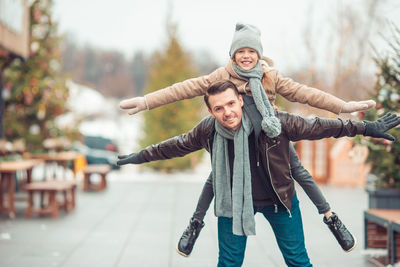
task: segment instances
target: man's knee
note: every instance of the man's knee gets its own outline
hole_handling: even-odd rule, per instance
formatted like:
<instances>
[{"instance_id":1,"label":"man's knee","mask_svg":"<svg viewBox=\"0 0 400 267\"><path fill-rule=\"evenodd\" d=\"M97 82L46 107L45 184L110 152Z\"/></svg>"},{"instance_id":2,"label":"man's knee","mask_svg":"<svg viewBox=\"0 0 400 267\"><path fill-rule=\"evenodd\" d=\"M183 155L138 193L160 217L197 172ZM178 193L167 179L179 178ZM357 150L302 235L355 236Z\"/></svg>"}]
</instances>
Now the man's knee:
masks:
<instances>
[{"instance_id":1,"label":"man's knee","mask_svg":"<svg viewBox=\"0 0 400 267\"><path fill-rule=\"evenodd\" d=\"M296 193L292 199L291 215L283 213L280 213L280 219L277 218L269 220L274 231L278 245L280 249L285 261L288 266L312 266L305 246L304 235L301 214L299 206L299 202Z\"/></svg>"}]
</instances>

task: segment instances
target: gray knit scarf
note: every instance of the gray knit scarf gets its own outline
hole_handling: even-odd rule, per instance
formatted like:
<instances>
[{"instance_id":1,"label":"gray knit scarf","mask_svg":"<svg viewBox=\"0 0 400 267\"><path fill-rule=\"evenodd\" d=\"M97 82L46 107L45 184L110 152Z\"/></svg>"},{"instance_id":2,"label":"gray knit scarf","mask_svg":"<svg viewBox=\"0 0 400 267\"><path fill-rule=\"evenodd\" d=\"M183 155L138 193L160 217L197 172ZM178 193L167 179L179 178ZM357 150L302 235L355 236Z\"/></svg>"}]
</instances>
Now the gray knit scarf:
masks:
<instances>
[{"instance_id":1,"label":"gray knit scarf","mask_svg":"<svg viewBox=\"0 0 400 267\"><path fill-rule=\"evenodd\" d=\"M255 227L251 183L251 177L248 142L248 137L253 130L253 126L244 111L242 117L242 124L238 130L234 131L228 129L224 127L215 120L215 127L216 131L214 137L212 152L212 167L215 211L216 217L226 217L233 218L233 234L238 235L255 235ZM232 183L232 190L231 187L231 180L228 150L228 139L234 140L234 157Z\"/></svg>"},{"instance_id":2,"label":"gray knit scarf","mask_svg":"<svg viewBox=\"0 0 400 267\"><path fill-rule=\"evenodd\" d=\"M279 119L275 116L274 110L266 94L261 82L261 77L262 79L264 73L260 62L258 62L256 66L252 69L247 71L242 69L237 65L233 63L233 68L236 73L240 78L244 80L249 81L250 88L257 108L263 118L261 123L261 127L268 137L273 138L278 136L281 132L281 123Z\"/></svg>"}]
</instances>

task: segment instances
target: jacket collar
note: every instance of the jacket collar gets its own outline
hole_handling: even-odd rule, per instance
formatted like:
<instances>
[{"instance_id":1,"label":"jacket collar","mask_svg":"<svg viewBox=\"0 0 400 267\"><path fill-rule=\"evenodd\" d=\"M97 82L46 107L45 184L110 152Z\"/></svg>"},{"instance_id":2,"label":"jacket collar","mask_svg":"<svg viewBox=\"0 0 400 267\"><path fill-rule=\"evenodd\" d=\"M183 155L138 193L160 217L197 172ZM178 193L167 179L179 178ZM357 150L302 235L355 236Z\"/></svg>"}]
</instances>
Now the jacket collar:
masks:
<instances>
[{"instance_id":1,"label":"jacket collar","mask_svg":"<svg viewBox=\"0 0 400 267\"><path fill-rule=\"evenodd\" d=\"M230 59L225 68L226 70L230 75L231 76L235 78L239 79L239 77L233 69L233 65L234 63L232 59Z\"/></svg>"}]
</instances>

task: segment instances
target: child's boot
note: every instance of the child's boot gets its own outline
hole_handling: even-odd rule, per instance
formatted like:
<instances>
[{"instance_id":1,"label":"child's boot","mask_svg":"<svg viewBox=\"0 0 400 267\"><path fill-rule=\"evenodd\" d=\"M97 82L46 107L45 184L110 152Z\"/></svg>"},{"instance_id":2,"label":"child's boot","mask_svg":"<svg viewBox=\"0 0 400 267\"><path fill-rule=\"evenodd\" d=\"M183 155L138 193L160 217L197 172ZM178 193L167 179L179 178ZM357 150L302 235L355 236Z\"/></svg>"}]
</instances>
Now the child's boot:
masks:
<instances>
[{"instance_id":1,"label":"child's boot","mask_svg":"<svg viewBox=\"0 0 400 267\"><path fill-rule=\"evenodd\" d=\"M191 253L194 245L199 235L201 230L204 226L204 222L191 218L189 225L183 233L178 243L177 250L177 252L183 256L188 257Z\"/></svg>"},{"instance_id":2,"label":"child's boot","mask_svg":"<svg viewBox=\"0 0 400 267\"><path fill-rule=\"evenodd\" d=\"M333 234L344 251L349 252L353 250L356 246L356 240L353 236L341 221L338 217L336 213L333 212L331 216L330 216L327 220L325 216L323 219L324 223L327 224L330 230Z\"/></svg>"}]
</instances>

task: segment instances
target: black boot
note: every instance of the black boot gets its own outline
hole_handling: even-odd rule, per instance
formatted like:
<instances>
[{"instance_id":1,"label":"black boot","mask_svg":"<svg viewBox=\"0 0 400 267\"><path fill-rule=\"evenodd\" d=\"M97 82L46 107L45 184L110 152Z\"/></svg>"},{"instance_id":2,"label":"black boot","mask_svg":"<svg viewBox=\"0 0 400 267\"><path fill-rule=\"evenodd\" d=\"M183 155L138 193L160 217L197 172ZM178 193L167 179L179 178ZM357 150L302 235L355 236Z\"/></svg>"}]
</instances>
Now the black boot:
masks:
<instances>
[{"instance_id":1,"label":"black boot","mask_svg":"<svg viewBox=\"0 0 400 267\"><path fill-rule=\"evenodd\" d=\"M189 225L183 233L178 243L177 250L177 252L183 256L188 257L191 253L194 245L199 235L201 230L204 226L204 222L201 222L192 218L191 219Z\"/></svg>"},{"instance_id":2,"label":"black boot","mask_svg":"<svg viewBox=\"0 0 400 267\"><path fill-rule=\"evenodd\" d=\"M325 224L327 224L330 230L333 234L344 251L349 252L353 250L356 246L356 240L353 236L341 221L338 217L336 213L332 212L334 213L327 220L325 216L324 216L323 220Z\"/></svg>"}]
</instances>

